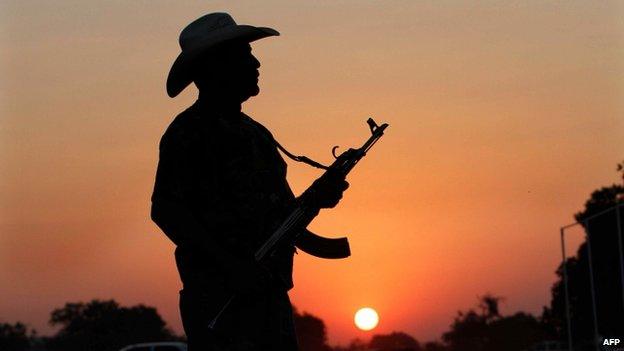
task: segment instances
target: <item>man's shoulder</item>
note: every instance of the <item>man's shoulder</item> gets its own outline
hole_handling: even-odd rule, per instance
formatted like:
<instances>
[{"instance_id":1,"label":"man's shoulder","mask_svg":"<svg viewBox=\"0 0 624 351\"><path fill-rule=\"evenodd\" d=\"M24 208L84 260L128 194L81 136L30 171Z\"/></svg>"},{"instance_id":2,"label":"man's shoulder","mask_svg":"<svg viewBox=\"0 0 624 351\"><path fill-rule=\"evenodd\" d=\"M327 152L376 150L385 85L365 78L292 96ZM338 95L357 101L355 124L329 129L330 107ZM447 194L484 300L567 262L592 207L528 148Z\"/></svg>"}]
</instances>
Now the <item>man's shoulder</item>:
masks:
<instances>
[{"instance_id":1,"label":"man's shoulder","mask_svg":"<svg viewBox=\"0 0 624 351\"><path fill-rule=\"evenodd\" d=\"M256 128L265 136L271 139L271 140L274 139L273 135L269 129L259 122L247 115L248 114L242 113L243 117L247 122L251 124Z\"/></svg>"},{"instance_id":2,"label":"man's shoulder","mask_svg":"<svg viewBox=\"0 0 624 351\"><path fill-rule=\"evenodd\" d=\"M182 148L190 146L199 136L199 132L201 124L200 116L195 106L193 105L177 115L169 125L163 135L160 142L160 148Z\"/></svg>"}]
</instances>

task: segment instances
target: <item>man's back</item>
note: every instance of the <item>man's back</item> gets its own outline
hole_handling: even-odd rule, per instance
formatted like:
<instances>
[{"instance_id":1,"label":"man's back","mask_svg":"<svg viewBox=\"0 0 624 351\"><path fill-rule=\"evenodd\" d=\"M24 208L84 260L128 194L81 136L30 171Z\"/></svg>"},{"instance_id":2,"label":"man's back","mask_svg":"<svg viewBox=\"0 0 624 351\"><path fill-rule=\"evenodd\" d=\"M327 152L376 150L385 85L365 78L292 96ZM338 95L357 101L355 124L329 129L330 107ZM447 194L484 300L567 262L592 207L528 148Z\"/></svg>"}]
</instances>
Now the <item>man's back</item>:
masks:
<instances>
[{"instance_id":1,"label":"man's back","mask_svg":"<svg viewBox=\"0 0 624 351\"><path fill-rule=\"evenodd\" d=\"M295 198L286 182L286 165L271 141L270 134L249 117L237 111L215 111L200 103L196 104L176 117L162 138L160 146L160 159L153 198L177 202L192 212L209 235L243 259L250 259ZM220 271L210 259L198 252L196 247L189 247L182 242L177 242L178 248L176 255L184 284L200 284L198 273L210 274L210 280ZM281 274L287 284L286 288L290 288L292 283L290 273L292 262L286 261ZM291 251L286 256L293 256Z\"/></svg>"}]
</instances>

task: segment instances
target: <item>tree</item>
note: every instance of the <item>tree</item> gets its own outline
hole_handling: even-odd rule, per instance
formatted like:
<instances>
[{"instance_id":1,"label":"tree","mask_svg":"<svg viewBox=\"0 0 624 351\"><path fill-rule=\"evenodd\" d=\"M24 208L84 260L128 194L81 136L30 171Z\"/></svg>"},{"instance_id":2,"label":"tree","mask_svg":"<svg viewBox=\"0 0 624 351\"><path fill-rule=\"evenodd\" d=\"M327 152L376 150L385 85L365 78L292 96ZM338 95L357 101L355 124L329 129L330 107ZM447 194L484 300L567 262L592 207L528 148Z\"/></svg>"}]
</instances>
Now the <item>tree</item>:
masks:
<instances>
[{"instance_id":1,"label":"tree","mask_svg":"<svg viewBox=\"0 0 624 351\"><path fill-rule=\"evenodd\" d=\"M443 334L442 338L450 351L496 351L500 350L513 351L518 351L526 349L536 342L542 340L545 336L544 329L540 321L533 316L522 312L509 316L500 316L498 304L502 298L487 294L480 298L479 308L480 312L471 309L466 312L459 312L449 331Z\"/></svg>"},{"instance_id":2,"label":"tree","mask_svg":"<svg viewBox=\"0 0 624 351\"><path fill-rule=\"evenodd\" d=\"M487 294L480 298L479 308L481 309L481 315L485 317L487 321L488 320L492 320L501 317L498 305L504 298L496 296L489 294Z\"/></svg>"},{"instance_id":3,"label":"tree","mask_svg":"<svg viewBox=\"0 0 624 351\"><path fill-rule=\"evenodd\" d=\"M488 342L486 350L522 350L527 349L533 344L539 341L543 341L545 337L544 329L539 319L529 314L522 312L518 312L510 316L499 317L488 323Z\"/></svg>"},{"instance_id":4,"label":"tree","mask_svg":"<svg viewBox=\"0 0 624 351\"><path fill-rule=\"evenodd\" d=\"M595 190L586 202L584 210L575 215L576 221L582 225L590 240L596 309L599 335L605 336L614 335L624 335L622 292L619 255L619 242L615 206L624 202L624 186L614 185ZM567 271L572 335L575 349L593 347L594 334L593 317L593 310L589 262L588 244L586 240L580 246L575 256L564 260ZM553 286L550 306L544 310L542 319L551 327L552 333L562 340L567 340L565 294L563 276L563 263L556 270L558 279ZM624 207L620 207L620 221L624 226ZM618 171L624 171L624 162L618 165Z\"/></svg>"},{"instance_id":5,"label":"tree","mask_svg":"<svg viewBox=\"0 0 624 351\"><path fill-rule=\"evenodd\" d=\"M420 351L422 350L418 341L409 335L405 333L401 332L394 332L389 334L383 335L374 335L371 340L369 344L369 348L374 350L381 351Z\"/></svg>"},{"instance_id":6,"label":"tree","mask_svg":"<svg viewBox=\"0 0 624 351\"><path fill-rule=\"evenodd\" d=\"M355 338L350 342L348 346L345 347L341 346L336 346L331 349L334 351L370 351L366 342L358 338Z\"/></svg>"},{"instance_id":7,"label":"tree","mask_svg":"<svg viewBox=\"0 0 624 351\"><path fill-rule=\"evenodd\" d=\"M157 312L155 308L142 305L138 305L130 307L120 307L118 303L113 300L104 301L94 300L88 303L68 303L62 308L55 309L51 314L50 324L61 327L57 334L50 339L48 347L52 350L76 351L80 350L103 351L116 351L125 345L140 342L163 341L176 339Z\"/></svg>"},{"instance_id":8,"label":"tree","mask_svg":"<svg viewBox=\"0 0 624 351\"><path fill-rule=\"evenodd\" d=\"M430 342L425 343L424 347L424 351L449 351L449 349L444 345L438 342L434 341Z\"/></svg>"},{"instance_id":9,"label":"tree","mask_svg":"<svg viewBox=\"0 0 624 351\"><path fill-rule=\"evenodd\" d=\"M297 333L297 337L300 349L303 351L328 351L332 349L327 343L327 337L325 324L321 319L311 314L307 313L300 314L296 309L293 309L294 322Z\"/></svg>"},{"instance_id":10,"label":"tree","mask_svg":"<svg viewBox=\"0 0 624 351\"><path fill-rule=\"evenodd\" d=\"M0 323L0 350L5 351L23 351L27 350L30 346L29 338L27 328L24 324L18 322L14 324L4 323Z\"/></svg>"}]
</instances>

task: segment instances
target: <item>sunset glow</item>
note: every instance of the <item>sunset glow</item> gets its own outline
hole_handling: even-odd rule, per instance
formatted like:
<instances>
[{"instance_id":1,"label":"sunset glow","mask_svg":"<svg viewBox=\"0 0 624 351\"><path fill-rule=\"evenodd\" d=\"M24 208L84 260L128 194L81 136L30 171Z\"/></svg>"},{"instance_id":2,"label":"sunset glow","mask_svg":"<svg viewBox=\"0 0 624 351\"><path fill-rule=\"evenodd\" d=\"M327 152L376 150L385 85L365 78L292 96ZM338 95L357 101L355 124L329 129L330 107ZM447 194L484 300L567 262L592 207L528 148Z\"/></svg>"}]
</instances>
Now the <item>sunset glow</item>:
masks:
<instances>
[{"instance_id":1,"label":"sunset glow","mask_svg":"<svg viewBox=\"0 0 624 351\"><path fill-rule=\"evenodd\" d=\"M288 292L293 305L324 320L330 344L347 344L355 338L370 339L374 333L404 331L423 341L439 338L459 311L474 306L477 297L489 292L504 297L501 314L522 311L539 314L549 302L561 256L559 226L572 222L593 189L622 181L614 170L624 151L624 26L622 1L520 1L508 2L440 1L184 1L6 1L0 4L0 38L2 42L0 112L0 316L4 322L22 321L48 336L56 330L48 322L52 310L69 302L114 298L124 305L143 304L156 307L173 331L183 333L178 308L181 285L174 261L174 245L150 219L150 206L160 138L172 119L197 99L194 85L172 100L165 92L166 75L180 50L177 37L184 26L204 13L227 10L239 23L276 28L282 35L252 43L253 53L260 60L259 95L243 103L243 111L267 127L284 148L326 164L332 162L331 147L358 147L371 135L365 119L391 124L385 135L348 176L349 187L338 207L322 211L308 229L331 238L347 236L351 246L351 258L327 261L300 252L295 257L294 288ZM289 184L297 196L322 172L287 159ZM381 315L382 321L371 334L354 327L354 311L372 305ZM568 253L573 253L584 234L579 230L568 235Z\"/></svg>"}]
</instances>

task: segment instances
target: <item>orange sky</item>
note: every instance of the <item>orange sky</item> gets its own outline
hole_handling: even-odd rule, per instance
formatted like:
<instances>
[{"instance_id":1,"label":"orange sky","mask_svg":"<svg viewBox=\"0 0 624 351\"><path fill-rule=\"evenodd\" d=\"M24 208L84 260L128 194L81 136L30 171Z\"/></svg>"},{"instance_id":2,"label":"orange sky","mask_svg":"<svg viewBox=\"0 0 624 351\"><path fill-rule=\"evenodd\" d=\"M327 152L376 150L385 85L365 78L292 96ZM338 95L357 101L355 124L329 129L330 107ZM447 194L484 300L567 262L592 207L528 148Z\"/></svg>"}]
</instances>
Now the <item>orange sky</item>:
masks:
<instances>
[{"instance_id":1,"label":"orange sky","mask_svg":"<svg viewBox=\"0 0 624 351\"><path fill-rule=\"evenodd\" d=\"M172 256L172 246L147 217L160 136L174 115L193 102L197 92L190 88L177 99L168 99L164 89L165 75L178 52L177 37L183 25L207 12L228 10L238 22L275 27L283 36L254 43L254 52L261 62L261 95L244 104L244 110L271 129L279 140L291 150L329 163L331 145L357 146L369 135L364 122L369 115L392 125L384 138L350 176L351 187L336 210L322 212L311 228L327 236L349 235L354 256L345 261L324 261L301 254L296 257L295 289L290 293L295 306L325 319L332 344L372 334L357 331L351 320L357 308L370 305L379 311L381 322L374 332L407 331L422 341L435 339L449 326L456 311L474 305L477 296L489 292L506 297L503 313L524 310L538 314L547 302L560 256L558 227L569 222L593 189L619 181L614 167L624 156L624 27L621 2L529 1L503 4L464 2L353 1L304 2L276 1L225 2L115 1L95 3L80 1L45 2L13 1L1 3L0 115L0 322L23 321L47 334L49 311L69 301L114 298L124 304L144 303L155 306L178 332L177 291L180 287ZM289 162L289 181L299 194L319 173Z\"/></svg>"}]
</instances>

